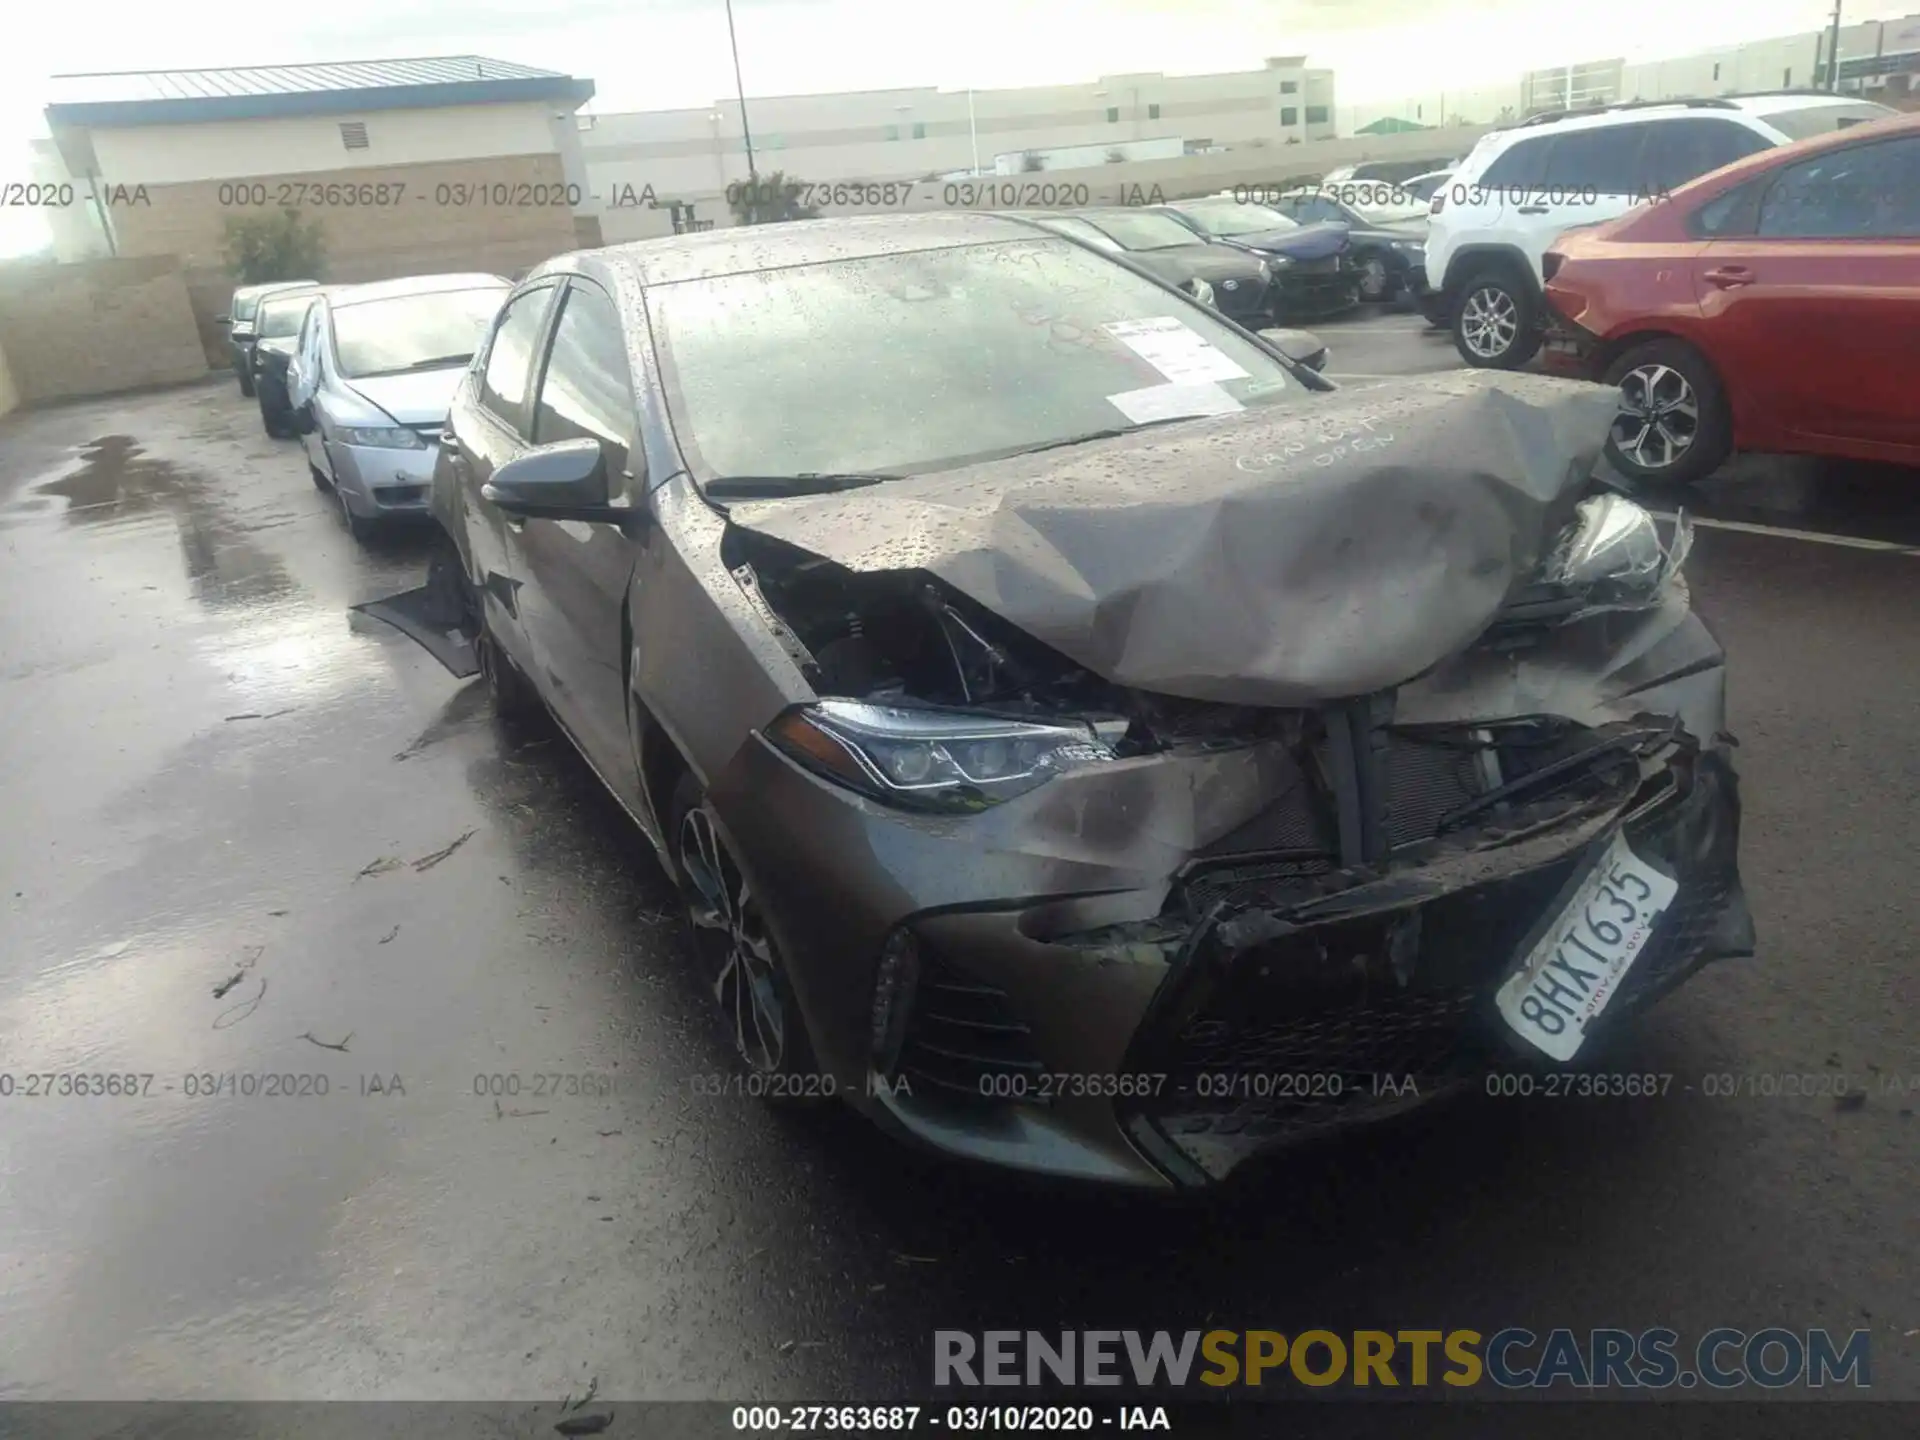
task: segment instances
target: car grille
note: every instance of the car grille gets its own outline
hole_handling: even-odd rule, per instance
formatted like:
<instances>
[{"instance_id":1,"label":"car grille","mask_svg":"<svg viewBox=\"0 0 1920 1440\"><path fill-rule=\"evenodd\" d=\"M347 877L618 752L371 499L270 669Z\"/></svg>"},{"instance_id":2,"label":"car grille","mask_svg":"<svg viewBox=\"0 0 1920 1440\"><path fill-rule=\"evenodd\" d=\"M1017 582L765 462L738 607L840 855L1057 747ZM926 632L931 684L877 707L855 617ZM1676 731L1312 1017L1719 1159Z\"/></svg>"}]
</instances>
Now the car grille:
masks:
<instances>
[{"instance_id":1,"label":"car grille","mask_svg":"<svg viewBox=\"0 0 1920 1440\"><path fill-rule=\"evenodd\" d=\"M1216 305L1223 313L1235 318L1263 311L1266 303L1268 284L1257 279L1217 283L1214 287ZM1230 282L1235 288L1226 288Z\"/></svg>"},{"instance_id":2,"label":"car grille","mask_svg":"<svg viewBox=\"0 0 1920 1440\"><path fill-rule=\"evenodd\" d=\"M428 487L423 484L410 485L374 486L371 492L376 504L389 507L419 504L426 499Z\"/></svg>"},{"instance_id":3,"label":"car grille","mask_svg":"<svg viewBox=\"0 0 1920 1440\"><path fill-rule=\"evenodd\" d=\"M1005 992L922 950L922 969L915 991L914 1005L896 1071L909 1080L915 1094L931 1093L981 1104L1004 1103L993 1099L996 1081L1038 1074L1042 1065L1032 1046L1029 1028L1015 1013ZM998 1088L1003 1097L1010 1087L1002 1082ZM1019 1086L1014 1093L1025 1093L1027 1087Z\"/></svg>"},{"instance_id":4,"label":"car grille","mask_svg":"<svg viewBox=\"0 0 1920 1440\"><path fill-rule=\"evenodd\" d=\"M1258 1148L1386 1114L1474 1079L1495 1065L1515 1063L1492 1005L1494 992L1532 928L1582 863L1584 852L1531 872L1381 916L1328 923L1226 956L1205 939L1138 1037L1127 1060L1131 1072L1165 1076L1154 1094L1131 1102L1123 1118L1133 1128L1145 1125L1216 1179ZM1607 1011L1610 1020L1656 997L1699 961L1736 886L1735 834L1705 855L1695 833L1699 809L1677 795L1626 829L1635 850L1681 876L1681 889ZM1262 877L1250 866L1188 886L1190 901L1280 893L1311 869ZM1417 926L1408 981L1398 981L1387 958L1392 928Z\"/></svg>"},{"instance_id":5,"label":"car grille","mask_svg":"<svg viewBox=\"0 0 1920 1440\"><path fill-rule=\"evenodd\" d=\"M1343 268L1342 257L1338 254L1317 259L1304 261L1296 261L1291 268L1293 273L1304 275L1331 275L1339 273Z\"/></svg>"}]
</instances>

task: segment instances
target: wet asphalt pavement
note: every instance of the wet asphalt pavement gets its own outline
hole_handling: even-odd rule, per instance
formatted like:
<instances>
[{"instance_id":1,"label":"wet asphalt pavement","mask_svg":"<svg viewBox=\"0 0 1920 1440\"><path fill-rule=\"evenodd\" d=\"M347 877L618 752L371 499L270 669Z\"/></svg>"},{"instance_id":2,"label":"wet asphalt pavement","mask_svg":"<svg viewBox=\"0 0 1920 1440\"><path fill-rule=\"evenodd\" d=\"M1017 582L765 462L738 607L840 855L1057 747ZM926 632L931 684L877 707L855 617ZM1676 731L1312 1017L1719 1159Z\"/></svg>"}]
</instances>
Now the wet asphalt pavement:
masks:
<instances>
[{"instance_id":1,"label":"wet asphalt pavement","mask_svg":"<svg viewBox=\"0 0 1920 1440\"><path fill-rule=\"evenodd\" d=\"M229 381L11 418L0 425L0 1041L0 1336L0 1398L555 1398L596 1378L602 1397L887 1401L927 1394L933 1328L1674 1327L1871 1329L1875 1395L1920 1398L1920 965L1913 857L1920 848L1920 556L1739 529L1702 529L1689 568L1697 604L1728 646L1747 815L1743 861L1762 953L1701 974L1609 1055L1607 1068L1672 1076L1664 1099L1472 1099L1294 1154L1239 1190L1198 1205L1039 1190L918 1158L839 1112L794 1116L696 1090L725 1067L719 1036L687 972L670 895L639 840L561 739L498 728L480 698L404 637L347 609L419 582L425 549L412 537L356 547L291 445L267 439ZM1920 544L1920 476L1770 463L1713 487L1708 513L1743 522ZM1451 367L1451 347L1404 316L1324 326L1338 375ZM32 1075L137 1075L141 1095L28 1095ZM1779 1093L1770 1075L1845 1081L1864 1101ZM1755 1093L1709 1097L1715 1074Z\"/></svg>"}]
</instances>

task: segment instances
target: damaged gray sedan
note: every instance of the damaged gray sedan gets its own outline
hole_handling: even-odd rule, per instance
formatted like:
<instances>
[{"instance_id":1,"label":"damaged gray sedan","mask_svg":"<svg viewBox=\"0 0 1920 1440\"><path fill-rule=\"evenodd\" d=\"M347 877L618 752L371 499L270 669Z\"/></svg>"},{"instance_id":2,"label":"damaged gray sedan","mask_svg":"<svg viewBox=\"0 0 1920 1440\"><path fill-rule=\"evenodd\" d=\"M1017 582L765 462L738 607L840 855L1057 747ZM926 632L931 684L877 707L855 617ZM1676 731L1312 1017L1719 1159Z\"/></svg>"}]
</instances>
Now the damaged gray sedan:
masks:
<instances>
[{"instance_id":1,"label":"damaged gray sedan","mask_svg":"<svg viewBox=\"0 0 1920 1440\"><path fill-rule=\"evenodd\" d=\"M1737 863L1738 799L1723 726L1724 652L1688 605L1686 535L1589 480L1616 407L1597 386L1488 371L1343 393L1183 294L1016 218L949 214L818 221L664 239L558 257L521 281L454 400L433 488L448 543L434 579L387 611L455 660L466 641L501 711L545 707L632 816L683 894L698 960L752 1094L845 1098L890 1129L950 1154L1046 1174L1160 1188L1205 1185L1288 1140L1388 1113L1501 1066L1579 1064L1603 1036L1711 959L1752 951Z\"/></svg>"}]
</instances>

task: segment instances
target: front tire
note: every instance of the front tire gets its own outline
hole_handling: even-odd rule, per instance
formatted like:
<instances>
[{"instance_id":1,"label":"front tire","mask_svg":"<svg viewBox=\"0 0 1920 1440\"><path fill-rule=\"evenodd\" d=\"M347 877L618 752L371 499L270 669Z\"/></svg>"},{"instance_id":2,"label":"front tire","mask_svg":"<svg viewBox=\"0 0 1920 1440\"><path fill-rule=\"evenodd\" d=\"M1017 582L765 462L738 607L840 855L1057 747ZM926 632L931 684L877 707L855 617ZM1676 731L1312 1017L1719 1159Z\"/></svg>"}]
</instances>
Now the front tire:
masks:
<instances>
[{"instance_id":1,"label":"front tire","mask_svg":"<svg viewBox=\"0 0 1920 1440\"><path fill-rule=\"evenodd\" d=\"M1540 348L1539 305L1532 288L1517 277L1512 268L1503 266L1475 273L1460 289L1452 320L1453 339L1460 356L1473 368L1516 370L1530 361Z\"/></svg>"},{"instance_id":2,"label":"front tire","mask_svg":"<svg viewBox=\"0 0 1920 1440\"><path fill-rule=\"evenodd\" d=\"M241 396L245 398L255 398L255 389L251 375L248 370L241 368L236 368L236 375Z\"/></svg>"},{"instance_id":3,"label":"front tire","mask_svg":"<svg viewBox=\"0 0 1920 1440\"><path fill-rule=\"evenodd\" d=\"M1731 451L1731 420L1717 373L1703 355L1684 342L1665 338L1636 345L1615 359L1605 373L1605 383L1618 387L1622 404L1606 442L1606 459L1627 478L1644 483L1680 485L1700 480L1719 467Z\"/></svg>"},{"instance_id":4,"label":"front tire","mask_svg":"<svg viewBox=\"0 0 1920 1440\"><path fill-rule=\"evenodd\" d=\"M781 956L759 906L708 807L701 786L690 771L683 771L673 791L667 835L674 879L679 888L694 950L734 1050L736 1061L766 1099L782 1106L803 1105L827 1099L831 1091L822 1078Z\"/></svg>"},{"instance_id":5,"label":"front tire","mask_svg":"<svg viewBox=\"0 0 1920 1440\"><path fill-rule=\"evenodd\" d=\"M531 720L541 712L542 704L536 690L502 649L482 614L474 644L475 657L496 717L511 724Z\"/></svg>"},{"instance_id":6,"label":"front tire","mask_svg":"<svg viewBox=\"0 0 1920 1440\"><path fill-rule=\"evenodd\" d=\"M272 403L266 394L258 394L258 401L263 430L268 437L276 439L288 439L293 437L290 413L281 407Z\"/></svg>"},{"instance_id":7,"label":"front tire","mask_svg":"<svg viewBox=\"0 0 1920 1440\"><path fill-rule=\"evenodd\" d=\"M1368 302L1381 302L1389 297L1392 287L1392 280L1385 260L1377 255L1370 255L1361 264L1359 285L1361 298Z\"/></svg>"},{"instance_id":8,"label":"front tire","mask_svg":"<svg viewBox=\"0 0 1920 1440\"><path fill-rule=\"evenodd\" d=\"M345 491L339 487L333 487L345 525L352 539L357 543L365 544L375 532L375 522L357 515L352 509Z\"/></svg>"}]
</instances>

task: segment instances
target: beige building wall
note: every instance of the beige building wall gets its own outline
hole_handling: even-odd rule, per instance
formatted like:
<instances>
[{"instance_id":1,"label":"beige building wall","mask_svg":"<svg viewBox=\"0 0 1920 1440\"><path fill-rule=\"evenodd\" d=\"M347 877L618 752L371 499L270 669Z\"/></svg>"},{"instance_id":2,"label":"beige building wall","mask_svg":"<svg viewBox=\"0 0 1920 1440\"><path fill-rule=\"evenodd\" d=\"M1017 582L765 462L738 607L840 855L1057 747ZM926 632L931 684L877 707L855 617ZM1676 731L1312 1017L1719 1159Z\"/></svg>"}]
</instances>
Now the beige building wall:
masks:
<instances>
[{"instance_id":1,"label":"beige building wall","mask_svg":"<svg viewBox=\"0 0 1920 1440\"><path fill-rule=\"evenodd\" d=\"M18 267L0 277L0 345L15 364L9 384L0 387L0 401L10 389L20 404L27 405L205 378L208 368L180 266L169 256Z\"/></svg>"},{"instance_id":2,"label":"beige building wall","mask_svg":"<svg viewBox=\"0 0 1920 1440\"><path fill-rule=\"evenodd\" d=\"M475 157L550 154L555 146L550 120L555 104L521 103L429 107L309 116L136 126L91 131L97 173L108 185L159 184L266 176L312 176L347 168L366 169L467 159ZM342 125L364 128L366 147L349 149Z\"/></svg>"},{"instance_id":3,"label":"beige building wall","mask_svg":"<svg viewBox=\"0 0 1920 1440\"><path fill-rule=\"evenodd\" d=\"M226 365L225 331L214 319L225 312L236 281L227 265L228 223L241 217L275 215L283 198L320 224L325 251L319 280L350 283L448 271L491 271L507 275L593 241L591 216L577 224L560 155L549 153L307 172L266 172L241 179L147 185L144 197L109 205L116 241L122 256L173 255L181 261L209 365ZM348 187L360 198L366 187L375 187L372 205L344 203ZM325 186L343 187L329 198Z\"/></svg>"},{"instance_id":4,"label":"beige building wall","mask_svg":"<svg viewBox=\"0 0 1920 1440\"><path fill-rule=\"evenodd\" d=\"M748 99L757 173L779 170L810 183L858 180L910 180L978 167L989 173L998 154L1174 138L1190 148L1331 139L1335 132L1332 71L1310 70L1299 56L1270 59L1259 69L1203 75L1122 74L1078 85L970 91L918 88ZM661 203L722 195L729 183L748 179L739 103L730 99L697 109L598 115L579 137L595 194L604 202L651 187ZM610 238L653 223L610 207L601 213ZM698 218L726 223L726 217L701 205Z\"/></svg>"},{"instance_id":5,"label":"beige building wall","mask_svg":"<svg viewBox=\"0 0 1920 1440\"><path fill-rule=\"evenodd\" d=\"M86 158L76 190L99 195L114 251L124 257L179 256L208 364L226 366L225 329L216 323L236 284L226 259L229 221L275 214L287 204L320 223L325 245L320 280L350 283L445 271L486 270L510 275L562 252L598 243L597 220L577 139L577 124L567 102L531 102L382 110L345 114L88 129L65 148ZM82 202L68 218L80 227L98 227L93 202Z\"/></svg>"}]
</instances>

